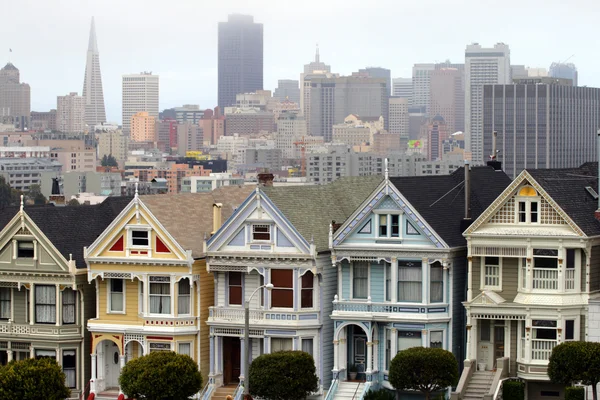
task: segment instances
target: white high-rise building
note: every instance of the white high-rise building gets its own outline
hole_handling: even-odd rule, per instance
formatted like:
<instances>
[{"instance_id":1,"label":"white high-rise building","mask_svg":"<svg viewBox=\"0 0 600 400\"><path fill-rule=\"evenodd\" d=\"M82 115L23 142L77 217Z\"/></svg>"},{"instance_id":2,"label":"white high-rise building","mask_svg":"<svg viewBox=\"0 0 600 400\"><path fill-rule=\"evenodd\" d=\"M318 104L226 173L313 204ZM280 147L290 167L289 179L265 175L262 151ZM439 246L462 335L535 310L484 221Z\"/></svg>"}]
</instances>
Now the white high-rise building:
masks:
<instances>
[{"instance_id":1,"label":"white high-rise building","mask_svg":"<svg viewBox=\"0 0 600 400\"><path fill-rule=\"evenodd\" d=\"M123 133L128 136L130 132L131 119L133 115L139 112L148 112L149 116L154 116L157 120L159 116L159 76L151 74L153 72L143 72L139 74L123 75L122 80L122 119Z\"/></svg>"},{"instance_id":2,"label":"white high-rise building","mask_svg":"<svg viewBox=\"0 0 600 400\"><path fill-rule=\"evenodd\" d=\"M307 135L307 127L305 117L293 112L282 112L277 119L277 133L275 139L276 148L282 150L282 157L285 159L297 159L300 148L293 143L305 141L304 140Z\"/></svg>"},{"instance_id":3,"label":"white high-rise building","mask_svg":"<svg viewBox=\"0 0 600 400\"><path fill-rule=\"evenodd\" d=\"M409 111L408 113L409 102L407 98L392 96L389 100L389 133L393 134L397 134L405 137L405 140L408 140L409 134Z\"/></svg>"},{"instance_id":4,"label":"white high-rise building","mask_svg":"<svg viewBox=\"0 0 600 400\"><path fill-rule=\"evenodd\" d=\"M76 92L71 92L70 94L57 97L57 110L56 119L57 131L65 133L82 133L86 131L85 116L85 102L83 97L78 95Z\"/></svg>"},{"instance_id":5,"label":"white high-rise building","mask_svg":"<svg viewBox=\"0 0 600 400\"><path fill-rule=\"evenodd\" d=\"M313 62L304 65L304 70L300 77L300 109L306 120L307 127L310 127L310 104L311 82L310 80L312 76L321 76L319 75L331 76L331 67L328 65L320 61L319 49L317 45L315 56L315 60Z\"/></svg>"},{"instance_id":6,"label":"white high-rise building","mask_svg":"<svg viewBox=\"0 0 600 400\"><path fill-rule=\"evenodd\" d=\"M413 90L412 83L412 78L394 78L392 81L392 96L404 98L408 99L408 104L411 104Z\"/></svg>"},{"instance_id":7,"label":"white high-rise building","mask_svg":"<svg viewBox=\"0 0 600 400\"><path fill-rule=\"evenodd\" d=\"M94 17L92 18L90 32L86 66L82 96L85 100L85 122L91 131L95 126L106 122L106 117L101 74L98 49L96 37Z\"/></svg>"},{"instance_id":8,"label":"white high-rise building","mask_svg":"<svg viewBox=\"0 0 600 400\"><path fill-rule=\"evenodd\" d=\"M428 63L426 64L414 64L413 68L412 85L412 96L411 107L423 107L427 113L430 101L430 76L432 71L435 70L435 64Z\"/></svg>"},{"instance_id":9,"label":"white high-rise building","mask_svg":"<svg viewBox=\"0 0 600 400\"><path fill-rule=\"evenodd\" d=\"M509 46L503 43L496 43L493 48L484 48L476 43L467 46L465 53L465 144L466 150L475 164L483 164L484 160L483 143L483 85L490 84L510 84L511 76L510 53Z\"/></svg>"}]
</instances>

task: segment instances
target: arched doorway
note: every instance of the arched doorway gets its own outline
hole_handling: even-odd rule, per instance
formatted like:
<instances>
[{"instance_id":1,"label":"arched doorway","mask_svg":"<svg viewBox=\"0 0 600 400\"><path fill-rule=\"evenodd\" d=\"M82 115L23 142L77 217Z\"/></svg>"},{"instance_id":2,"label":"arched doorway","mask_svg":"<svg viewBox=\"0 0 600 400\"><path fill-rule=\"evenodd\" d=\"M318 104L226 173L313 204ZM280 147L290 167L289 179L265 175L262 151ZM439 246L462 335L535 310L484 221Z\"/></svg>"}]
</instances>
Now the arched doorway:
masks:
<instances>
[{"instance_id":1,"label":"arched doorway","mask_svg":"<svg viewBox=\"0 0 600 400\"><path fill-rule=\"evenodd\" d=\"M98 393L109 390L119 390L119 378L121 369L124 365L125 361L125 357L122 353L120 343L115 340L106 338L98 341L94 349L94 354L92 354L92 378L93 385L92 392Z\"/></svg>"},{"instance_id":2,"label":"arched doorway","mask_svg":"<svg viewBox=\"0 0 600 400\"><path fill-rule=\"evenodd\" d=\"M351 379L362 380L368 380L372 370L372 330L369 322L345 322L337 327L334 338L334 371L339 373L339 378L345 380ZM353 373L356 372L356 377Z\"/></svg>"}]
</instances>

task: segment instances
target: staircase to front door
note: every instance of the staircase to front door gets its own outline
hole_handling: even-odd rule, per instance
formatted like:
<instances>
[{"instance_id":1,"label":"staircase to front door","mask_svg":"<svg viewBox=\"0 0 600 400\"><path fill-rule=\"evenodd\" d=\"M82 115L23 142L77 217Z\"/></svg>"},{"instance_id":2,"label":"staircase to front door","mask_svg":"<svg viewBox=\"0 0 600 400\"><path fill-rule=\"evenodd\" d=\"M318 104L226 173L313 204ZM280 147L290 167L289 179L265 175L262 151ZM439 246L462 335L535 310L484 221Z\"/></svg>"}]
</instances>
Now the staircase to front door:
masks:
<instances>
[{"instance_id":1,"label":"staircase to front door","mask_svg":"<svg viewBox=\"0 0 600 400\"><path fill-rule=\"evenodd\" d=\"M216 388L211 398L213 400L225 400L229 394L233 397L235 391L237 387L237 384L229 384L231 385L227 385Z\"/></svg>"},{"instance_id":2,"label":"staircase to front door","mask_svg":"<svg viewBox=\"0 0 600 400\"><path fill-rule=\"evenodd\" d=\"M112 388L96 394L94 400L114 400L118 399L119 395L119 391L118 388Z\"/></svg>"},{"instance_id":3,"label":"staircase to front door","mask_svg":"<svg viewBox=\"0 0 600 400\"><path fill-rule=\"evenodd\" d=\"M336 393L335 391L334 400L359 400L362 394L364 388L365 382L340 381Z\"/></svg>"},{"instance_id":4,"label":"staircase to front door","mask_svg":"<svg viewBox=\"0 0 600 400\"><path fill-rule=\"evenodd\" d=\"M472 376L469 382L465 392L461 399L466 400L479 400L483 399L484 395L488 393L492 385L494 376L494 371L475 371Z\"/></svg>"}]
</instances>

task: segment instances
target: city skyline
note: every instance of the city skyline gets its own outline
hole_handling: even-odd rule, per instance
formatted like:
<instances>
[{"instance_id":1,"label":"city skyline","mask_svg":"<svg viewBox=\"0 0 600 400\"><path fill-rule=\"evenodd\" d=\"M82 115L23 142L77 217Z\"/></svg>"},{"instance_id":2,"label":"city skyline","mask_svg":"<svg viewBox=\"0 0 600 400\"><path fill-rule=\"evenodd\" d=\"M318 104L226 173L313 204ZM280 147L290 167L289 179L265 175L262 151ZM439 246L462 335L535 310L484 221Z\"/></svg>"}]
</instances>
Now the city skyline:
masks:
<instances>
[{"instance_id":1,"label":"city skyline","mask_svg":"<svg viewBox=\"0 0 600 400\"><path fill-rule=\"evenodd\" d=\"M449 61L463 63L466 44L477 42L486 47L502 41L511 47L511 63L548 68L552 62L563 61L575 54L569 61L578 65L580 85L600 86L600 77L593 75L595 55L585 48L582 39L592 34L594 9L599 10L600 6L587 2L589 12L580 15L571 9L561 8L559 3L552 1L542 10L512 1L506 1L502 8L490 9L469 1L459 10L440 1L429 1L416 5L398 5L390 1L379 1L376 7L337 1L325 4L307 2L305 7L299 8L268 1L259 2L250 7L239 1L229 1L219 5L205 6L184 1L175 1L170 7L179 10L177 23L166 23L162 10L149 7L137 10L138 1L129 1L118 15L114 13L115 2L83 4L73 1L61 3L49 1L45 12L31 0L15 5L15 16L0 28L5 37L11 37L4 51L5 62L10 60L20 71L24 81L32 87L32 111L46 111L55 107L56 96L73 91L80 91L91 17L95 16L98 45L102 50L102 76L108 121L121 122L121 75L150 70L161 77L160 109L189 104L199 104L201 108L213 108L217 102L217 25L232 13L248 14L264 26L264 89L274 90L279 79L299 79L303 66L314 58L315 45L319 43L322 61L332 66L332 71L345 75L370 65L391 69L393 78L410 76L413 64ZM483 18L491 13L497 21L511 17L511 30L502 29ZM401 26L394 22L394 14L390 8L409 16ZM428 27L417 41L414 35L422 26L423 15L427 15ZM449 24L449 13L457 18L468 18L469 24ZM128 20L125 16L134 11L144 13L146 18ZM546 23L553 18L562 20L560 32ZM185 24L197 18L201 12L204 24ZM62 24L55 24L51 15L60 15ZM23 32L22 26L36 26L35 31ZM309 20L312 29L300 29ZM299 31L302 35L286 35L285 32ZM164 29L151 29L159 21ZM512 12L513 5L521 10L517 15ZM23 33L19 35L7 35L15 30ZM331 11L336 11L336 18L331 19ZM61 79L47 80L50 75ZM376 19L378 24L367 23Z\"/></svg>"}]
</instances>

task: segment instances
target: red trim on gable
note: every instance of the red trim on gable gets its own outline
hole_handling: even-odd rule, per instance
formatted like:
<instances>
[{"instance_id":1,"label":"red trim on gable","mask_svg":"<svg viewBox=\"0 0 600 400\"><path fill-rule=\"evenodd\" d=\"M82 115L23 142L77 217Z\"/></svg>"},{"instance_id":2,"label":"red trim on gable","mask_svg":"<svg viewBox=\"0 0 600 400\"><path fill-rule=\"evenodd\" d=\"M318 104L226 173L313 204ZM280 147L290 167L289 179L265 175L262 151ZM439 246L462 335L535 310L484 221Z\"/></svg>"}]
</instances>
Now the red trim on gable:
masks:
<instances>
[{"instance_id":1,"label":"red trim on gable","mask_svg":"<svg viewBox=\"0 0 600 400\"><path fill-rule=\"evenodd\" d=\"M159 253L170 253L170 251L168 248L157 235L156 237L156 252Z\"/></svg>"},{"instance_id":2,"label":"red trim on gable","mask_svg":"<svg viewBox=\"0 0 600 400\"><path fill-rule=\"evenodd\" d=\"M113 245L109 250L110 251L123 251L124 249L124 237L122 234L121 236Z\"/></svg>"}]
</instances>

